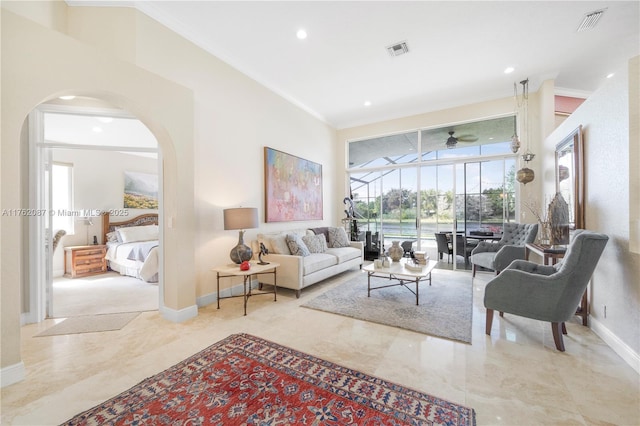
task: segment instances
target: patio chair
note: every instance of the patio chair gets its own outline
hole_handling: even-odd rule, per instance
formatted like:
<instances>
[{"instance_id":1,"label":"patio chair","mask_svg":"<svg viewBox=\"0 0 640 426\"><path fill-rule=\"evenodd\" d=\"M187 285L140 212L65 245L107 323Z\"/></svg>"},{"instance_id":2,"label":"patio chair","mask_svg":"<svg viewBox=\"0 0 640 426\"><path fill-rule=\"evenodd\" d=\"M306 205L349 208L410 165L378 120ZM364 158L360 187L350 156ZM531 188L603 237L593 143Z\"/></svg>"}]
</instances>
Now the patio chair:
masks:
<instances>
[{"instance_id":1,"label":"patio chair","mask_svg":"<svg viewBox=\"0 0 640 426\"><path fill-rule=\"evenodd\" d=\"M439 255L439 259L442 259L442 254L445 253L447 254L447 261L449 264L449 259L454 255L453 246L451 242L451 233L440 232L434 234L436 238L437 246ZM458 235L456 238L456 255L465 257L465 262L468 263L470 253L466 246L464 236Z\"/></svg>"},{"instance_id":2,"label":"patio chair","mask_svg":"<svg viewBox=\"0 0 640 426\"><path fill-rule=\"evenodd\" d=\"M413 248L413 240L402 241L401 246L404 251L404 257L412 257L414 251Z\"/></svg>"},{"instance_id":3,"label":"patio chair","mask_svg":"<svg viewBox=\"0 0 640 426\"><path fill-rule=\"evenodd\" d=\"M566 334L564 323L574 315L595 268L608 240L609 236L589 231L576 231L573 241L568 248L565 256L557 265L547 266L523 260L516 260L488 283L485 288L484 304L486 308L486 334L490 335L495 310L551 323L555 346L560 351L565 351L562 334Z\"/></svg>"},{"instance_id":4,"label":"patio chair","mask_svg":"<svg viewBox=\"0 0 640 426\"><path fill-rule=\"evenodd\" d=\"M471 252L472 273L472 277L475 277L478 266L495 271L497 275L509 265L512 261L525 258L525 244L534 242L537 234L538 224L529 224L505 223L503 227L503 237L497 242L491 242L481 241L477 245Z\"/></svg>"}]
</instances>

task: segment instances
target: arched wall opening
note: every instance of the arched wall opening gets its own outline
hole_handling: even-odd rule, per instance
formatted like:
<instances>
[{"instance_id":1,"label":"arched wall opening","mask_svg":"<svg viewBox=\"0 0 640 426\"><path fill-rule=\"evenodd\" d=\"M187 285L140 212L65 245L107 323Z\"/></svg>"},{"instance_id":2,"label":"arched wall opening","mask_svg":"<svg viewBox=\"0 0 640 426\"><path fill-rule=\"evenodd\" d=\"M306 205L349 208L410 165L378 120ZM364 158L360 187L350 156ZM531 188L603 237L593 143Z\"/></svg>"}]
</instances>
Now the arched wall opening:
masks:
<instances>
[{"instance_id":1,"label":"arched wall opening","mask_svg":"<svg viewBox=\"0 0 640 426\"><path fill-rule=\"evenodd\" d=\"M24 252L27 262L23 265L22 324L38 322L42 319L141 310L156 310L163 307L163 293L164 271L158 258L162 258L162 238L156 238L160 243L144 263L144 270L125 261L114 262L105 260L118 252L123 255L124 248L118 249L103 239L103 221L108 219L102 212L110 212L109 222L130 221L143 214L163 214L163 178L162 153L158 147L157 140L141 121L129 113L99 99L73 96L45 101L31 112L23 128L22 141L28 140L27 164L29 177L28 194L23 194L29 203L29 211L39 213L27 215L24 240L29 242ZM157 178L157 198L125 200L125 179L126 175L149 179ZM55 249L51 243L56 229L66 231ZM73 252L80 253L77 268L70 265ZM92 252L90 263L82 256ZM97 258L104 249L105 256Z\"/></svg>"},{"instance_id":2,"label":"arched wall opening","mask_svg":"<svg viewBox=\"0 0 640 426\"><path fill-rule=\"evenodd\" d=\"M193 236L194 213L193 170L194 99L190 90L129 63L115 59L60 33L56 33L7 11L2 12L2 31L13 36L1 38L3 51L1 129L2 142L0 175L2 184L0 198L3 209L20 208L27 205L26 192L28 165L21 161L25 144L23 124L29 113L46 100L67 94L101 99L138 117L155 136L162 153L164 215L160 218L164 247L164 288L162 316L172 321L183 321L197 315L195 292ZM22 271L26 262L23 235L28 222L20 216L1 216L0 221L0 322L3 339L0 356L3 387L21 380L25 374L20 352L21 288L24 277Z\"/></svg>"}]
</instances>

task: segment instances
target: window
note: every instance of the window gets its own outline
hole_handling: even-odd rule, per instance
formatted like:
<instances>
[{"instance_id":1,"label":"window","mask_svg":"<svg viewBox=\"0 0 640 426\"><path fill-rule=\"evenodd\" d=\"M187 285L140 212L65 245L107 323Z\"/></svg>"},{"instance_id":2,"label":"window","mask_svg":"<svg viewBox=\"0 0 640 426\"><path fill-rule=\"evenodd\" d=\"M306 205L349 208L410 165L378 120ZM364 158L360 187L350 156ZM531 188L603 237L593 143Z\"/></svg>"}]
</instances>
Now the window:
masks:
<instances>
[{"instance_id":1,"label":"window","mask_svg":"<svg viewBox=\"0 0 640 426\"><path fill-rule=\"evenodd\" d=\"M55 231L63 228L69 234L73 234L74 230L74 222L75 216L73 213L73 164L54 163L52 167L51 180L51 185L52 191L51 195L52 221L52 229Z\"/></svg>"}]
</instances>

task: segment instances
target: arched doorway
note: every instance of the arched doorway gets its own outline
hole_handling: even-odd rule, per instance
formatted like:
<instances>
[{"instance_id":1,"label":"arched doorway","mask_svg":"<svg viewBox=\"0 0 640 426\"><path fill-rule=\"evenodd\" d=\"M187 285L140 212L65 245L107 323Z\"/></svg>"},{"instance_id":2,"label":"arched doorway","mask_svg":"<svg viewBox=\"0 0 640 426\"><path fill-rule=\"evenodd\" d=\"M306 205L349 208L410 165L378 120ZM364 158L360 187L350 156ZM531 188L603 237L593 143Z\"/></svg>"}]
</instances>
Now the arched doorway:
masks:
<instances>
[{"instance_id":1,"label":"arched doorway","mask_svg":"<svg viewBox=\"0 0 640 426\"><path fill-rule=\"evenodd\" d=\"M29 115L29 207L34 212L43 212L29 217L29 288L23 291L29 295L29 305L23 322L38 322L45 318L158 309L162 305L163 269L157 261L157 283L152 284L141 279L135 270L114 268L129 279L107 270L108 261L94 258L103 255L110 256L113 249L101 234L103 216L101 212L110 211L125 220L140 214L163 214L161 151L154 135L145 125L130 113L107 102L94 98L69 96L73 99L55 99L40 105ZM141 170L145 176L157 179L156 206L123 205L124 175L140 175ZM75 283L70 279L76 277L70 260L75 253L95 253L92 258L103 266ZM66 232L58 249L53 246L55 230ZM145 210L125 207L152 207ZM55 277L62 275L61 269L68 279ZM84 268L84 260L78 262ZM150 296L156 300L144 300Z\"/></svg>"}]
</instances>

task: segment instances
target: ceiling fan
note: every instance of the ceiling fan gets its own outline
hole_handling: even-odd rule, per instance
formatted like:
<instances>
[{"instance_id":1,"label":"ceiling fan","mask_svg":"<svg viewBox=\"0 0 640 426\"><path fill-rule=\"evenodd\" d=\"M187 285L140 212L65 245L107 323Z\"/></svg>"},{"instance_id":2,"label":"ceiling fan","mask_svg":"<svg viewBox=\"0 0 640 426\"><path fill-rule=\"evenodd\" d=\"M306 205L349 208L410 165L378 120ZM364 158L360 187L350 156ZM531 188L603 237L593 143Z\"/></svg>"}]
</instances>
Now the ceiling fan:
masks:
<instances>
[{"instance_id":1,"label":"ceiling fan","mask_svg":"<svg viewBox=\"0 0 640 426\"><path fill-rule=\"evenodd\" d=\"M456 131L448 131L449 137L446 142L446 146L450 149L455 147L458 142L474 142L478 140L478 137L476 137L472 135L463 135L459 137L455 137L453 136L455 132Z\"/></svg>"}]
</instances>

